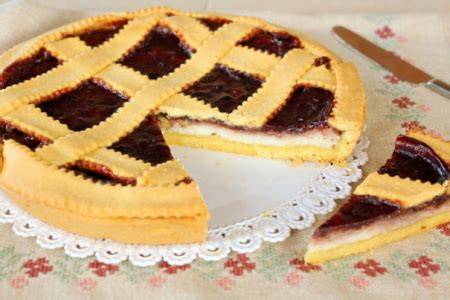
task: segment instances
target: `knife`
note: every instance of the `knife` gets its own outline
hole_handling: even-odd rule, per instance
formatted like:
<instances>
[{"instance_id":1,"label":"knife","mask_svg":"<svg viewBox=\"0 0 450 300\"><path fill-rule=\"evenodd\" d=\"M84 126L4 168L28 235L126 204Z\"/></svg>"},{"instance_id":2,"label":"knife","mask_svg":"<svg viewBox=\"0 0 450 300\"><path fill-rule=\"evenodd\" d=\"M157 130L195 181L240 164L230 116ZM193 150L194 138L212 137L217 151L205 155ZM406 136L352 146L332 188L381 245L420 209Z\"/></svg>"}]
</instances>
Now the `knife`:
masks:
<instances>
[{"instance_id":1,"label":"knife","mask_svg":"<svg viewBox=\"0 0 450 300\"><path fill-rule=\"evenodd\" d=\"M336 37L341 43L363 54L371 60L381 66L393 73L395 76L404 81L408 81L417 84L423 84L431 90L438 93L443 96L450 99L450 85L441 80L437 79L402 59L391 52L389 52L371 42L350 30L342 26L337 26L332 28Z\"/></svg>"}]
</instances>

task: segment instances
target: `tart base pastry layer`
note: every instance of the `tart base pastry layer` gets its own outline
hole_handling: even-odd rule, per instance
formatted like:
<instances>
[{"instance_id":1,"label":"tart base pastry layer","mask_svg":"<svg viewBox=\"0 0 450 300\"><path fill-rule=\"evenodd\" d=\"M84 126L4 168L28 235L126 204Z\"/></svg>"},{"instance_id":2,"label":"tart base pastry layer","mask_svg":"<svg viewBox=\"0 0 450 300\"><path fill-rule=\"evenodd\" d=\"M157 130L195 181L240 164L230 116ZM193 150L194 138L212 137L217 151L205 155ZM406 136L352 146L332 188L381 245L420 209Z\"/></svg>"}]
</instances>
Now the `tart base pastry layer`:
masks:
<instances>
[{"instance_id":1,"label":"tart base pastry layer","mask_svg":"<svg viewBox=\"0 0 450 300\"><path fill-rule=\"evenodd\" d=\"M450 143L413 129L405 136L398 136L396 146L391 158L376 172L371 174L357 187L349 200L313 233L313 237L309 244L305 259L309 263L322 263L326 261L368 251L384 245L413 235L450 221L450 195L448 191L448 183L450 166L447 159L450 152Z\"/></svg>"},{"instance_id":2,"label":"tart base pastry layer","mask_svg":"<svg viewBox=\"0 0 450 300\"><path fill-rule=\"evenodd\" d=\"M115 13L85 19L51 31L16 46L0 56L0 126L1 158L0 186L25 210L43 221L76 234L128 243L153 244L193 243L205 241L209 212L197 185L171 153L169 145L181 145L298 162L305 161L328 162L344 165L361 135L365 117L365 94L356 69L352 63L344 62L332 52L299 33L255 18L207 13L195 13L158 7L132 12ZM268 131L290 136L301 145L294 146L285 141L274 139L239 142L215 136L174 133L164 127L164 118L211 122L218 122L229 128L240 128L255 136Z\"/></svg>"},{"instance_id":3,"label":"tart base pastry layer","mask_svg":"<svg viewBox=\"0 0 450 300\"><path fill-rule=\"evenodd\" d=\"M95 239L102 239L106 238L124 243L135 244L182 244L203 241L207 230L207 219L183 218L125 218L121 217L113 218L97 218L71 212L47 206L34 201L31 201L22 196L6 190L7 193L16 204L24 210L44 222L57 228L83 236Z\"/></svg>"},{"instance_id":4,"label":"tart base pastry layer","mask_svg":"<svg viewBox=\"0 0 450 300\"><path fill-rule=\"evenodd\" d=\"M348 156L344 149L342 153L335 148L326 148L310 146L286 146L280 147L274 146L242 143L215 136L210 136L190 135L167 131L164 134L165 138L169 144L173 145L186 146L196 148L201 148L213 150L259 157L271 158L276 159L290 160L294 163L300 163L304 161L328 162L332 161L343 164L347 159Z\"/></svg>"},{"instance_id":5,"label":"tart base pastry layer","mask_svg":"<svg viewBox=\"0 0 450 300\"><path fill-rule=\"evenodd\" d=\"M189 243L196 241L203 241L206 234L209 215L197 187L194 182L186 184L182 183L175 187L155 187L142 193L142 199L129 197L140 196L138 192L128 196L127 187L97 185L91 181L76 177L79 182L71 180L71 174L40 163L37 159L33 159L28 149L11 141L6 141L3 151L4 156L2 172L0 176L0 183L9 196L23 209L44 222L61 229L84 236L101 239L106 237L113 240L126 243L155 244L166 244ZM28 172L14 167L20 163L24 163L31 168ZM127 200L132 202L127 206ZM24 191L23 186L29 187Z\"/></svg>"},{"instance_id":6,"label":"tart base pastry layer","mask_svg":"<svg viewBox=\"0 0 450 300\"><path fill-rule=\"evenodd\" d=\"M379 233L369 238L365 239L357 236L357 232L354 237L351 231L342 234L346 237L337 237L330 239L329 243L323 243L319 241L309 245L309 249L305 257L306 262L314 264L319 264L329 260L337 259L351 255L367 252L383 246L390 243L395 242L426 231L446 222L450 221L450 201L448 201L446 207L435 212L431 211L432 216L424 216L418 215L402 222L401 220L388 228L379 227L375 229ZM356 241L352 242L347 241L353 237ZM374 223L371 227L376 227L380 224ZM365 228L366 231L370 231L370 228Z\"/></svg>"}]
</instances>

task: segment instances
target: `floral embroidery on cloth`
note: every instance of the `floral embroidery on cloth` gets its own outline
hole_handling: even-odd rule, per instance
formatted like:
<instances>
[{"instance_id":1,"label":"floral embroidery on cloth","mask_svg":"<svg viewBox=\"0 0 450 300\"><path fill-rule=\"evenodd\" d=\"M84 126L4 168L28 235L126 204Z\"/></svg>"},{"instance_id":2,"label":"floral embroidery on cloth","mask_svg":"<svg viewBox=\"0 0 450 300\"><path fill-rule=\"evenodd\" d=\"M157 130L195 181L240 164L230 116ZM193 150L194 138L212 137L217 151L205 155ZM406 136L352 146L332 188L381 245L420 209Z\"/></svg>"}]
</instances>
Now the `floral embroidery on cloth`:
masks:
<instances>
[{"instance_id":1,"label":"floral embroidery on cloth","mask_svg":"<svg viewBox=\"0 0 450 300\"><path fill-rule=\"evenodd\" d=\"M173 266L163 261L154 267L141 268L127 262L119 265L104 264L93 258L75 259L41 249L28 250L24 247L15 246L8 238L10 233L5 234L0 245L0 289L17 294L41 288L51 284L74 290L85 298L90 298L102 289L108 291L114 288L113 283L117 280L119 288L126 285L131 292L138 288L145 288L148 293L168 292L186 287L206 287L219 297L232 298L231 293L248 289L255 286L271 289L272 294L294 295L299 298L311 286L324 285L337 287L350 293L365 291L375 296L386 286L398 284L402 291L411 290L415 293L430 292L426 295L436 295L438 290L448 290L450 267L448 251L450 247L450 222L415 238L399 242L373 252L329 262L319 266L305 263L299 251L304 245L303 241L295 236L281 245L275 244L264 245L259 251L251 254L231 254L227 259L215 262L197 260L190 265ZM368 124L368 131L377 122L387 123L384 128L389 128L391 136L412 128L426 129L436 136L449 134L433 127L439 125L435 118L438 111L421 88L403 81L378 66L362 61L358 67L371 76L368 88L368 112L378 114L379 119ZM364 30L360 32L381 46L409 61L407 54L413 40L406 30L414 30L406 21L406 17L374 15L356 17ZM1 226L0 232L10 232L9 226ZM302 231L299 236L307 236Z\"/></svg>"}]
</instances>

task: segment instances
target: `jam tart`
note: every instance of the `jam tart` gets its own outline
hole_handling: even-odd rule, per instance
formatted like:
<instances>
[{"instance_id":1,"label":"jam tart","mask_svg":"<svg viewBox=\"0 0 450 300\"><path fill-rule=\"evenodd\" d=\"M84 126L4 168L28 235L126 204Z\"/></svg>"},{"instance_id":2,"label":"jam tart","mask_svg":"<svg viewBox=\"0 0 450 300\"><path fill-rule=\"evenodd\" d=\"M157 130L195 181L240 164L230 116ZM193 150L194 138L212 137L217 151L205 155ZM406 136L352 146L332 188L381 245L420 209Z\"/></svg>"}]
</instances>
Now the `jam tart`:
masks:
<instances>
[{"instance_id":1,"label":"jam tart","mask_svg":"<svg viewBox=\"0 0 450 300\"><path fill-rule=\"evenodd\" d=\"M0 56L0 128L2 168L0 174L0 187L24 210L47 223L70 232L94 238L105 238L126 243L163 244L199 242L205 240L209 213L198 187L177 159L172 156L169 145L181 145L298 162L311 161L344 164L351 153L362 131L365 116L365 99L363 87L353 63L341 61L336 55L298 32L272 25L255 18L205 13L192 13L157 7L134 12L118 13L92 17L51 31L18 45Z\"/></svg>"},{"instance_id":2,"label":"jam tart","mask_svg":"<svg viewBox=\"0 0 450 300\"><path fill-rule=\"evenodd\" d=\"M414 129L403 135L398 136L393 154L377 172L369 174L365 180L357 186L352 197L315 230L304 260L310 263L320 263L331 260L370 250L424 231L438 225L450 222L450 189L448 184L450 171L450 142L429 135L418 129Z\"/></svg>"}]
</instances>

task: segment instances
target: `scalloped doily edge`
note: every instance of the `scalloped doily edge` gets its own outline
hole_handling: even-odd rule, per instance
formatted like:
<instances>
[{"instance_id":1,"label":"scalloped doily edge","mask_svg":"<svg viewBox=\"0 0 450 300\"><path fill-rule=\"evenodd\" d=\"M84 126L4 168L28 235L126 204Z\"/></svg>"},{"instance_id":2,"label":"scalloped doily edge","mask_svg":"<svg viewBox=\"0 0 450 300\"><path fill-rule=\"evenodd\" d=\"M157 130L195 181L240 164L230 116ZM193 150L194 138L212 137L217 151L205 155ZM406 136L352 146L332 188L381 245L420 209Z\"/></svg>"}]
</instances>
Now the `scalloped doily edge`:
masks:
<instances>
[{"instance_id":1,"label":"scalloped doily edge","mask_svg":"<svg viewBox=\"0 0 450 300\"><path fill-rule=\"evenodd\" d=\"M109 264L117 264L128 259L134 265L143 267L154 265L163 260L172 265L182 265L190 263L198 257L205 260L214 261L226 258L232 250L241 253L249 253L258 250L263 242L280 242L286 239L290 234L291 229L301 230L312 226L315 221L315 215L330 213L336 206L335 200L347 197L351 192L351 183L358 181L362 176L361 166L369 160L366 151L370 141L363 135L355 148L347 167L339 168L329 164L322 166L318 176L313 180L311 185L301 190L294 199L281 202L278 206L255 217L232 225L209 230L206 242L201 244L148 246L144 245L129 245L106 240L95 240L68 233L48 225L38 220L17 207L4 193L0 191L0 223L10 223L15 234L22 237L36 237L37 244L43 248L50 249L64 248L65 253L69 256L77 258L84 258L94 255L101 262Z\"/></svg>"}]
</instances>

